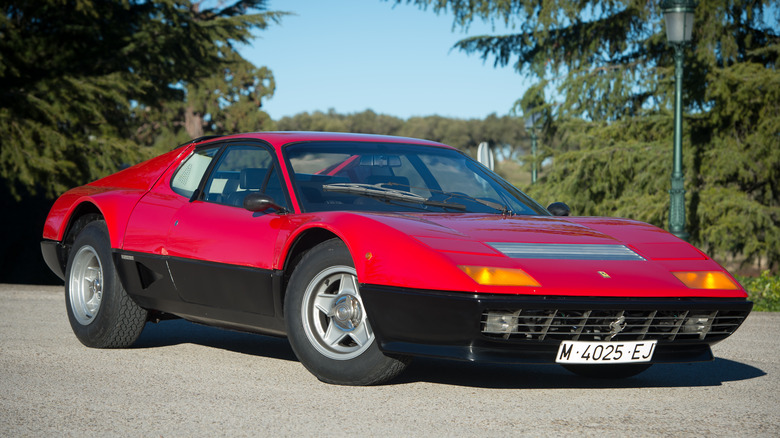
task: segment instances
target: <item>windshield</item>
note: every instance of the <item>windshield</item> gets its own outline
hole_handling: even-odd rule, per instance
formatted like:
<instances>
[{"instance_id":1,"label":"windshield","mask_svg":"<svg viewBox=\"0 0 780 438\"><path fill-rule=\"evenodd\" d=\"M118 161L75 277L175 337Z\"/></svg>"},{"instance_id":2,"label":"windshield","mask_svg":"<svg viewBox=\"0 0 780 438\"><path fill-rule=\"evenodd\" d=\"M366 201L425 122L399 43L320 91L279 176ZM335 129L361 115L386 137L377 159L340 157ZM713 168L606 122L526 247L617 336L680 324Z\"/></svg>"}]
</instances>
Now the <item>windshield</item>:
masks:
<instances>
[{"instance_id":1,"label":"windshield","mask_svg":"<svg viewBox=\"0 0 780 438\"><path fill-rule=\"evenodd\" d=\"M286 158L293 172L292 179L302 209L307 212L340 210L359 211L396 211L463 212L509 214L542 215L549 214L533 200L467 156L455 150L429 146L399 144L352 142L346 143L324 142L290 144L285 149Z\"/></svg>"}]
</instances>

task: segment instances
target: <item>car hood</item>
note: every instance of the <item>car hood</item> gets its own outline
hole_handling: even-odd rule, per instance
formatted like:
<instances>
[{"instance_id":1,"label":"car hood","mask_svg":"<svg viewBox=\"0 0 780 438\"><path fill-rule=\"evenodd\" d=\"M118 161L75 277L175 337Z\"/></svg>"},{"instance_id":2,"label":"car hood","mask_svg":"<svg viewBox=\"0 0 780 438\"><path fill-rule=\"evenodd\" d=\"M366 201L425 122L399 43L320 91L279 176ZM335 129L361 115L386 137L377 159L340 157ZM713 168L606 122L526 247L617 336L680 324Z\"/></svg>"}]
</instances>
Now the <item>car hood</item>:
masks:
<instances>
[{"instance_id":1,"label":"car hood","mask_svg":"<svg viewBox=\"0 0 780 438\"><path fill-rule=\"evenodd\" d=\"M721 291L689 289L671 273L679 271L726 271L695 247L652 225L627 219L584 217L520 216L466 214L354 213L373 224L362 227L360 243L354 252L366 256L358 261L362 282L398 286L475 292L544 295L657 297L681 296L744 297L744 290ZM471 266L522 269L538 281L541 287L480 286L460 270L459 266Z\"/></svg>"},{"instance_id":2,"label":"car hood","mask_svg":"<svg viewBox=\"0 0 780 438\"><path fill-rule=\"evenodd\" d=\"M400 214L366 213L364 215L397 229L437 249L467 251L473 248L470 242L488 243L501 242L551 244L614 245L629 244L668 244L681 247L691 246L655 226L632 220L612 218L578 217L566 218L547 216L511 216L476 214ZM705 256L696 250L695 257L700 258Z\"/></svg>"}]
</instances>

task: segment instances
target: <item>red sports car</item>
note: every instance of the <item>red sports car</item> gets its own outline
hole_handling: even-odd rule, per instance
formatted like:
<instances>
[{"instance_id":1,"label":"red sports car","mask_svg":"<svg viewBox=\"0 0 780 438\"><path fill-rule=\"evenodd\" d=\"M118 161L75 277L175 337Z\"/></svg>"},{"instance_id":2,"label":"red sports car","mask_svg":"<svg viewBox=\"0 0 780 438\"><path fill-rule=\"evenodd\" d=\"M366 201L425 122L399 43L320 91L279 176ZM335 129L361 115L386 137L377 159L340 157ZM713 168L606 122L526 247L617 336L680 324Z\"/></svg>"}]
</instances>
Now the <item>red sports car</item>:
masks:
<instances>
[{"instance_id":1,"label":"red sports car","mask_svg":"<svg viewBox=\"0 0 780 438\"><path fill-rule=\"evenodd\" d=\"M288 337L297 358L321 381L364 386L384 382L399 374L414 356L511 363L558 363L582 375L615 377L635 375L655 363L707 361L713 358L710 346L734 333L753 307L744 290L725 269L691 245L654 226L632 220L597 217L552 216L548 210L475 161L450 146L416 139L352 134L271 132L200 138L163 155L63 194L53 205L43 230L42 252L49 267L64 280L68 317L77 338L90 348L130 347L147 323L177 317L213 326Z\"/></svg>"}]
</instances>

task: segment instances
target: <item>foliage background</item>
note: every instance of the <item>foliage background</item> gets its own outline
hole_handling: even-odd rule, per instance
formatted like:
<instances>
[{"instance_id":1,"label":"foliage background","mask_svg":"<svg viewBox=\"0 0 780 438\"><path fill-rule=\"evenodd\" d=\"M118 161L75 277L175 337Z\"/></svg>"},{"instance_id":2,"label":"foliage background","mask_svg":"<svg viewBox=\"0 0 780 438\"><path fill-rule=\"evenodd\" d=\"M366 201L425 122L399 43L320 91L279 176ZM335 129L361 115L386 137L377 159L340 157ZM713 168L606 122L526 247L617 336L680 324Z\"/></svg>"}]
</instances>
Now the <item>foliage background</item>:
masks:
<instances>
[{"instance_id":1,"label":"foliage background","mask_svg":"<svg viewBox=\"0 0 780 438\"><path fill-rule=\"evenodd\" d=\"M780 311L780 276L772 276L768 270L762 272L760 276L756 277L740 277L738 279L748 292L749 298L754 304L753 310L758 311L771 311L776 312Z\"/></svg>"},{"instance_id":2,"label":"foliage background","mask_svg":"<svg viewBox=\"0 0 780 438\"><path fill-rule=\"evenodd\" d=\"M516 33L472 37L459 41L454 47L492 61L496 67L510 67L536 83L517 102L515 112L526 117L536 113L542 114L545 150L542 158L552 161L547 175L527 192L540 200L559 199L570 203L576 214L625 216L665 226L667 219L672 153L674 80L673 50L666 41L659 1L635 0L394 0L438 13L449 12L455 16L453 27L467 27L476 20L509 24ZM780 75L777 68L780 51L780 6L777 1L747 0L701 0L696 3L692 41L687 48L683 80L684 130L683 138L687 224L691 242L737 266L777 269L780 264Z\"/></svg>"},{"instance_id":3,"label":"foliage background","mask_svg":"<svg viewBox=\"0 0 780 438\"><path fill-rule=\"evenodd\" d=\"M205 131L220 133L241 129L262 129L270 126L270 118L259 110L260 100L273 94L273 79L268 69L255 67L239 55L234 47L251 39L251 31L279 21L284 14L265 10L266 0L240 0L227 4L216 2L212 8L187 0L39 0L24 2L0 0L0 140L0 176L4 188L16 198L42 190L50 198L67 189L115 171L119 164L136 162L153 154L146 146L162 143L169 149L171 142L199 136Z\"/></svg>"},{"instance_id":4,"label":"foliage background","mask_svg":"<svg viewBox=\"0 0 780 438\"><path fill-rule=\"evenodd\" d=\"M510 115L492 115L483 120L459 120L434 116L403 119L370 111L343 115L331 111L300 114L274 121L262 109L262 102L274 94L273 72L244 60L234 48L251 37L251 32L280 22L286 14L267 10L265 0L240 0L202 3L185 0L37 0L33 2L0 1L0 206L6 214L2 217L0 281L31 282L53 281L45 269L26 273L30 258L41 264L37 243L45 214L54 197L66 189L100 177L200 135L278 129L364 132L425 138L450 144L474 155L479 142L487 141L496 155L498 172L541 202L566 201L577 215L627 216L666 228L672 147L672 51L666 43L657 0L391 0L439 13L447 10L455 15L454 27L466 27L475 20L508 22L517 33L468 38L454 47L492 61L496 68L512 68L534 83ZM696 10L694 40L686 52L684 84L684 158L687 218L691 241L734 270L753 275L768 269L770 279L780 268L780 77L776 67L780 53L780 5L774 0L699 0ZM540 183L530 185L529 137L523 118L540 113Z\"/></svg>"}]
</instances>

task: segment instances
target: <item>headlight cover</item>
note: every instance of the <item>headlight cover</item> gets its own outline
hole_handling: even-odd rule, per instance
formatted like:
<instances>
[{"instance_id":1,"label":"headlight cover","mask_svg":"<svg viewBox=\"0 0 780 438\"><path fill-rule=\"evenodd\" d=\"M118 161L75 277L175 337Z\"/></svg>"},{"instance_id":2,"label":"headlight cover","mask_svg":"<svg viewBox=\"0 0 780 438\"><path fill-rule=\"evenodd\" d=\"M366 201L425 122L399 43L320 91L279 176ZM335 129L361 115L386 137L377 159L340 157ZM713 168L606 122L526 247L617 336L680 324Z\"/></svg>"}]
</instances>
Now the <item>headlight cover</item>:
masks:
<instances>
[{"instance_id":1,"label":"headlight cover","mask_svg":"<svg viewBox=\"0 0 780 438\"><path fill-rule=\"evenodd\" d=\"M521 286L540 287L541 285L532 277L524 271L520 269L460 265L459 268L476 282L481 285L498 286Z\"/></svg>"},{"instance_id":2,"label":"headlight cover","mask_svg":"<svg viewBox=\"0 0 780 438\"><path fill-rule=\"evenodd\" d=\"M725 273L718 271L685 271L683 272L672 272L672 274L688 287L694 289L709 289L732 290L736 290L740 288L738 284L731 280Z\"/></svg>"}]
</instances>

